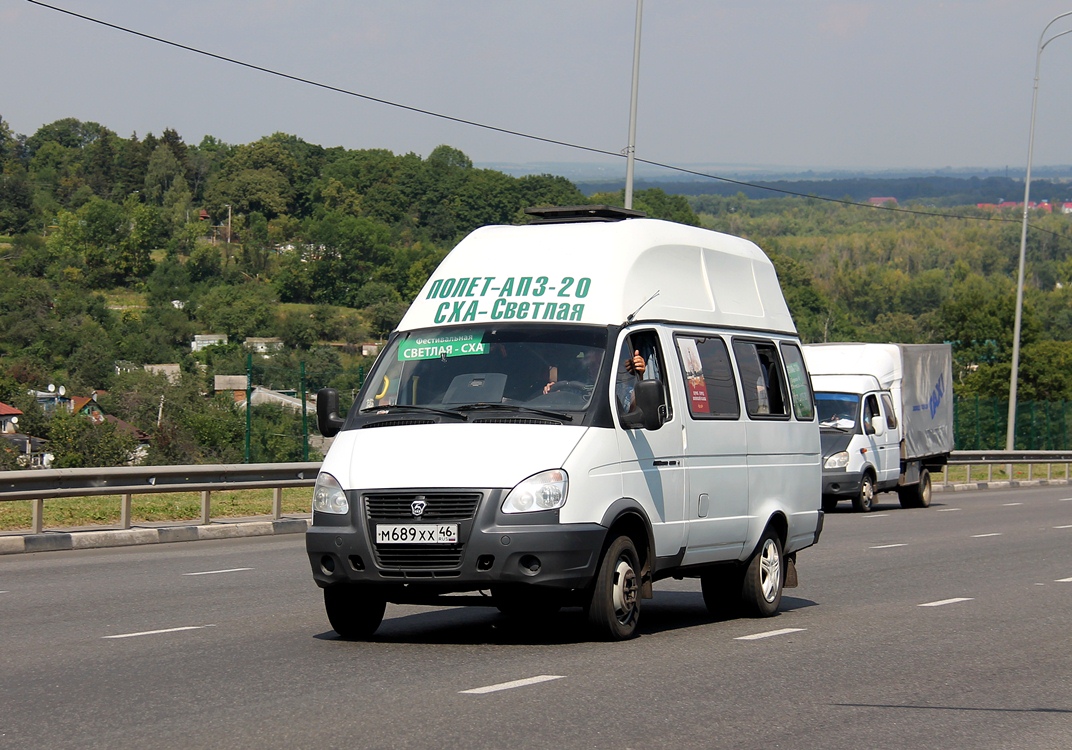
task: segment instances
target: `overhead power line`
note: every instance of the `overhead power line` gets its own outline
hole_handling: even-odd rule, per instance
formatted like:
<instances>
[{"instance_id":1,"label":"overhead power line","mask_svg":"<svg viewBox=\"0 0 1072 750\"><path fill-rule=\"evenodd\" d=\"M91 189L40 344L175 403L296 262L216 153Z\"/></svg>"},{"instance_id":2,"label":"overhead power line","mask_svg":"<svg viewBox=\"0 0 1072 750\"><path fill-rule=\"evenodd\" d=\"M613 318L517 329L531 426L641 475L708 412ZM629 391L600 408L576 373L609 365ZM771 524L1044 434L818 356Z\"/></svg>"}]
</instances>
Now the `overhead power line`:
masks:
<instances>
[{"instance_id":1,"label":"overhead power line","mask_svg":"<svg viewBox=\"0 0 1072 750\"><path fill-rule=\"evenodd\" d=\"M503 134L580 151L619 158L626 158L623 153L540 136L512 129L487 124L377 97L280 71L170 40L96 18L37 0L26 0L31 4L121 32L273 76L398 109ZM976 216L919 210L887 205L877 205L799 192L767 185L739 180L636 157L637 162L685 174L735 185L850 206L932 217L981 221L1018 222L1021 220L998 216ZM1032 226L1034 230L1061 237L1058 233Z\"/></svg>"}]
</instances>

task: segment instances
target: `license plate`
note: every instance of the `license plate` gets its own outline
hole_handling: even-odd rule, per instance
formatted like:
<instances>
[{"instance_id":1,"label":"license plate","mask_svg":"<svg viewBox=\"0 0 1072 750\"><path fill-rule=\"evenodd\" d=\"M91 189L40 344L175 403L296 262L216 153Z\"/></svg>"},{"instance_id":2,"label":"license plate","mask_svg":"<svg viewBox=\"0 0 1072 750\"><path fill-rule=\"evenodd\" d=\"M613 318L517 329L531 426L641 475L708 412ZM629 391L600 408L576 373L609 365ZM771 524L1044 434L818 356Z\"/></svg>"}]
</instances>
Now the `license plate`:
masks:
<instances>
[{"instance_id":1,"label":"license plate","mask_svg":"<svg viewBox=\"0 0 1072 750\"><path fill-rule=\"evenodd\" d=\"M377 544L458 544L458 524L379 524L376 528L376 536L375 540Z\"/></svg>"}]
</instances>

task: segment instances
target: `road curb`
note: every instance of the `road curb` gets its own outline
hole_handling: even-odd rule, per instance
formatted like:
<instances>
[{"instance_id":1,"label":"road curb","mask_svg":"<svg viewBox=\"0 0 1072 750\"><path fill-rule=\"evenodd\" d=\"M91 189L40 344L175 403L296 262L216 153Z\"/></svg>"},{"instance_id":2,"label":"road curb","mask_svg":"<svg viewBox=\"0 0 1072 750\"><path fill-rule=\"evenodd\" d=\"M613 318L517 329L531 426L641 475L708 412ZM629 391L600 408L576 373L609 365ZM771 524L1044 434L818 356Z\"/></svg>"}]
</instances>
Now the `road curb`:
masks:
<instances>
[{"instance_id":1,"label":"road curb","mask_svg":"<svg viewBox=\"0 0 1072 750\"><path fill-rule=\"evenodd\" d=\"M206 525L189 525L165 527L142 527L125 529L49 532L34 534L0 536L0 556L12 554L86 549L250 537L284 534L304 533L310 524L307 519L286 518L286 519L218 523Z\"/></svg>"}]
</instances>

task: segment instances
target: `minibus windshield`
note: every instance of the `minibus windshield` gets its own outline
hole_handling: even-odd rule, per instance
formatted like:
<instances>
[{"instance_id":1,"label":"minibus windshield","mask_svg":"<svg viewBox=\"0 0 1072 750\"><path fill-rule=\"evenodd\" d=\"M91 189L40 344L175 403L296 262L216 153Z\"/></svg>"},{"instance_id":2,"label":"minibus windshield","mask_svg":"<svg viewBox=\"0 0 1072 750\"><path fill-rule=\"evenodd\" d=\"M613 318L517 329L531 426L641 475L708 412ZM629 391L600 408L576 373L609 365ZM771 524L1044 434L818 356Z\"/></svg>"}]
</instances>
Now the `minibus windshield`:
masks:
<instances>
[{"instance_id":1,"label":"minibus windshield","mask_svg":"<svg viewBox=\"0 0 1072 750\"><path fill-rule=\"evenodd\" d=\"M370 375L358 407L362 414L390 407L457 412L494 409L541 410L556 413L583 411L588 408L606 352L608 330L595 327L551 325L518 325L501 327L483 326L425 330L400 334L394 338Z\"/></svg>"}]
</instances>

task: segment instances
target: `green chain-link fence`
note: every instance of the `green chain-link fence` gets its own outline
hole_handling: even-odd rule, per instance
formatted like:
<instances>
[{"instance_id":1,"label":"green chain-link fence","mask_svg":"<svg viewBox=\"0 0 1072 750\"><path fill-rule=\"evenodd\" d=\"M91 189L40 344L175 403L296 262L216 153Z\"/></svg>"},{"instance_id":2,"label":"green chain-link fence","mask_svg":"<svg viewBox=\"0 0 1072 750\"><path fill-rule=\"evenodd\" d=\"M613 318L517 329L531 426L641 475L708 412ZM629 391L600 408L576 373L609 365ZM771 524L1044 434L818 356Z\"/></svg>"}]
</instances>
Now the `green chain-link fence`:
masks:
<instances>
[{"instance_id":1,"label":"green chain-link fence","mask_svg":"<svg viewBox=\"0 0 1072 750\"><path fill-rule=\"evenodd\" d=\"M959 450L1005 450L1008 415L1008 400L994 398L968 397L954 399L954 425L955 447ZM1062 401L1051 402L1033 401L1020 401L1017 408L1015 438L1015 450L1072 450L1072 402Z\"/></svg>"}]
</instances>

